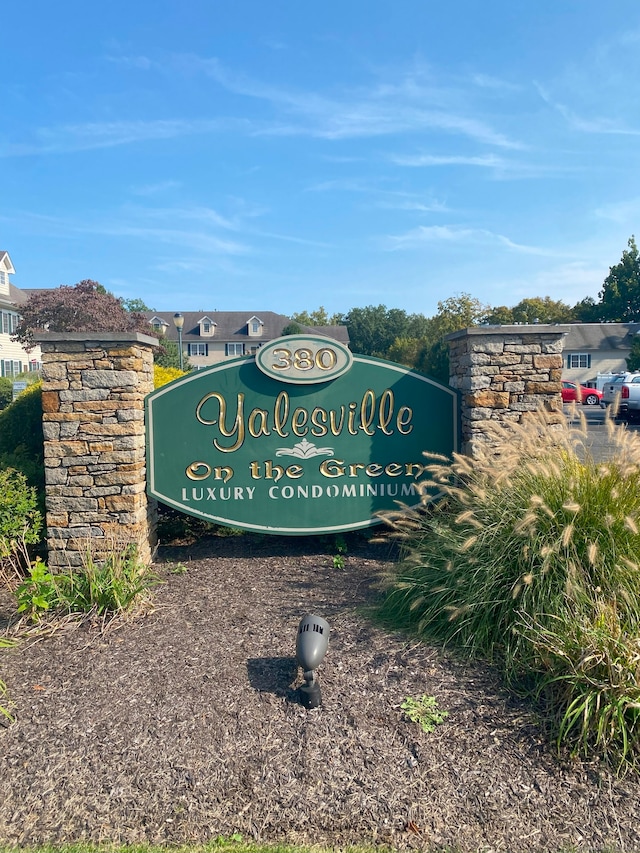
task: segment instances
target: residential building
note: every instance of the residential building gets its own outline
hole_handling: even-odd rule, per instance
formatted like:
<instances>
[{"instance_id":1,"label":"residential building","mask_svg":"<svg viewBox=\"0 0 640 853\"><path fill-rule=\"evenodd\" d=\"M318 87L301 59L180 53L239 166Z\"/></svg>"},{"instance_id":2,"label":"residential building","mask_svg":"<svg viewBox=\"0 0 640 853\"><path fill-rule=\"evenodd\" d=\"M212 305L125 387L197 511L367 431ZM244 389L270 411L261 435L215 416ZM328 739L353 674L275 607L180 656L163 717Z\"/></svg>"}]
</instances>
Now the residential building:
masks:
<instances>
[{"instance_id":1,"label":"residential building","mask_svg":"<svg viewBox=\"0 0 640 853\"><path fill-rule=\"evenodd\" d=\"M282 335L282 331L293 322L287 316L268 311L257 313L234 311L187 311L181 313L184 323L182 330L182 343L184 355L195 369L201 369L234 357L254 355L261 346ZM153 334L177 342L179 337L174 321L174 312L149 311L144 313L149 321ZM349 338L346 326L323 326L319 327L302 327L304 333L320 335L348 344Z\"/></svg>"},{"instance_id":2,"label":"residential building","mask_svg":"<svg viewBox=\"0 0 640 853\"><path fill-rule=\"evenodd\" d=\"M12 341L10 336L17 328L20 318L20 306L24 304L28 298L26 294L11 283L9 277L16 272L7 251L0 250L0 376L12 378L23 372L38 370L41 366L41 355L39 347L34 348L31 352L27 352L19 343Z\"/></svg>"},{"instance_id":3,"label":"residential building","mask_svg":"<svg viewBox=\"0 0 640 853\"><path fill-rule=\"evenodd\" d=\"M627 371L626 358L629 354L635 335L640 333L640 323L592 323L590 324L572 324L564 340L563 351L563 364L562 379L574 382L590 387L598 387L598 375Z\"/></svg>"}]
</instances>

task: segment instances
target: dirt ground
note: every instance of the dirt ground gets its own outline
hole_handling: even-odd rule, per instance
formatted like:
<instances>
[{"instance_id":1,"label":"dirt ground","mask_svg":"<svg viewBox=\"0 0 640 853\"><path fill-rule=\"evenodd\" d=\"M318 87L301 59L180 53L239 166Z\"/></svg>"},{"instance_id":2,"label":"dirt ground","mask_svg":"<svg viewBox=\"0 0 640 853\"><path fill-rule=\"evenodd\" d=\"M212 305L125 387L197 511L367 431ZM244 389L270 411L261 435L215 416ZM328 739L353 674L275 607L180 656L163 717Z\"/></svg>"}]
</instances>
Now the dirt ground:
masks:
<instances>
[{"instance_id":1,"label":"dirt ground","mask_svg":"<svg viewBox=\"0 0 640 853\"><path fill-rule=\"evenodd\" d=\"M0 653L0 671L16 708L16 723L0 729L0 844L19 846L37 842L103 841L171 843L202 842L235 832L253 840L332 845L375 843L425 850L452 845L459 850L557 851L574 846L581 850L640 850L640 785L636 776L618 780L594 766L559 760L526 707L507 696L489 668L457 662L438 650L379 628L366 611L378 594L376 584L394 556L388 545L375 545L360 537L349 538L345 569L335 569L327 540L243 536L203 539L196 544L162 549L156 567L161 579L150 612L102 630L96 625L71 626ZM295 692L303 677L295 662L296 625L307 611L326 617L331 627L329 651L318 673L324 701L320 708L306 711ZM405 718L400 706L404 698L432 695L450 717L430 735ZM10 602L0 599L0 631L10 615Z\"/></svg>"}]
</instances>

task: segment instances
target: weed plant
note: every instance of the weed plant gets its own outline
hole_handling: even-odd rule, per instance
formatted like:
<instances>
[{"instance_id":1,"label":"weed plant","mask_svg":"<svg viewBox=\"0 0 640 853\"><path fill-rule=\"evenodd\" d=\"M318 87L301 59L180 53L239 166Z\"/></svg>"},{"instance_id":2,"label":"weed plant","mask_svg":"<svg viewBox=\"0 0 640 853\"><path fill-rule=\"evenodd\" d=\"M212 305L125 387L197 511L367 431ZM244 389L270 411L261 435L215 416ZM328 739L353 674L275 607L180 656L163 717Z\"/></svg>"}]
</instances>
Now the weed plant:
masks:
<instances>
[{"instance_id":1,"label":"weed plant","mask_svg":"<svg viewBox=\"0 0 640 853\"><path fill-rule=\"evenodd\" d=\"M389 520L403 541L403 558L388 580L383 613L392 623L410 625L422 636L449 644L471 656L480 656L501 665L508 684L542 699L557 742L587 755L603 755L620 767L635 763L640 757L640 438L607 420L609 442L615 456L609 461L597 464L585 448L586 424L576 428L548 423L543 412L521 424L495 424L490 441L476 459L431 457L427 487L438 489L443 498L435 505L426 502L418 510L395 513Z\"/></svg>"},{"instance_id":2,"label":"weed plant","mask_svg":"<svg viewBox=\"0 0 640 853\"><path fill-rule=\"evenodd\" d=\"M39 542L42 525L42 518L37 506L38 498L35 488L28 485L24 474L12 468L0 469L0 585L12 588L21 579L30 563L28 547Z\"/></svg>"},{"instance_id":3,"label":"weed plant","mask_svg":"<svg viewBox=\"0 0 640 853\"><path fill-rule=\"evenodd\" d=\"M17 589L18 611L28 616L35 622L47 611L54 611L59 614L90 613L104 618L128 609L146 593L157 581L140 560L134 545L119 549L115 544L104 560L96 560L89 542L85 551L82 568L75 569L71 567L59 573L51 573L41 561L37 560L32 564L28 576Z\"/></svg>"}]
</instances>

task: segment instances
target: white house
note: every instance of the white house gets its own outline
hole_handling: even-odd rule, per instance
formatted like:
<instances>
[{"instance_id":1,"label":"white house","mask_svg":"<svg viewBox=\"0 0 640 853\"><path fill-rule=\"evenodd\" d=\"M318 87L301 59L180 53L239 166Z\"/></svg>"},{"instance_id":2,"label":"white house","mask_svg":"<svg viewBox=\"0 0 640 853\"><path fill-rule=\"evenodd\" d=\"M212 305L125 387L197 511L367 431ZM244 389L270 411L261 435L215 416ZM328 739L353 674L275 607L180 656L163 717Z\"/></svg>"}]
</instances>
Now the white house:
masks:
<instances>
[{"instance_id":1,"label":"white house","mask_svg":"<svg viewBox=\"0 0 640 853\"><path fill-rule=\"evenodd\" d=\"M234 357L254 355L261 346L282 334L283 330L292 322L289 317L269 311L254 314L236 311L186 311L179 315L183 321L181 338L184 354L194 368L203 368ZM162 312L146 311L145 315L149 321L153 334L178 342L179 338L173 312ZM329 337L347 344L349 340L347 326L323 326L319 327L301 327L303 332Z\"/></svg>"},{"instance_id":2,"label":"white house","mask_svg":"<svg viewBox=\"0 0 640 853\"><path fill-rule=\"evenodd\" d=\"M21 373L41 369L41 355L40 348L36 347L29 353L18 343L11 340L10 335L16 330L20 317L20 306L25 303L28 297L10 282L9 276L16 273L7 251L0 250L0 376L11 378Z\"/></svg>"},{"instance_id":3,"label":"white house","mask_svg":"<svg viewBox=\"0 0 640 853\"><path fill-rule=\"evenodd\" d=\"M589 324L571 324L563 343L563 364L562 379L597 388L597 375L627 371L626 358L629 354L634 337L640 332L640 323L591 323Z\"/></svg>"}]
</instances>

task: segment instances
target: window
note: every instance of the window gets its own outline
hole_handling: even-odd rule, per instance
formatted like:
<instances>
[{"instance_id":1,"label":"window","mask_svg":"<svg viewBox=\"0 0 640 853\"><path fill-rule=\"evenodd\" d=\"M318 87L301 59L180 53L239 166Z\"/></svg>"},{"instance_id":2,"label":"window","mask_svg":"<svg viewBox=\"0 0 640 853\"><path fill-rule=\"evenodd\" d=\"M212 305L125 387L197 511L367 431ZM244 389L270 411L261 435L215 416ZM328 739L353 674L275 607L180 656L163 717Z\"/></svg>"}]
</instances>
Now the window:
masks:
<instances>
[{"instance_id":1,"label":"window","mask_svg":"<svg viewBox=\"0 0 640 853\"><path fill-rule=\"evenodd\" d=\"M257 321L253 321L252 324L252 333L254 334L258 334L260 329L260 325Z\"/></svg>"},{"instance_id":2,"label":"window","mask_svg":"<svg viewBox=\"0 0 640 853\"><path fill-rule=\"evenodd\" d=\"M188 356L197 356L208 357L208 343L188 343Z\"/></svg>"},{"instance_id":3,"label":"window","mask_svg":"<svg viewBox=\"0 0 640 853\"><path fill-rule=\"evenodd\" d=\"M7 360L0 361L0 374L4 377L12 378L22 372L22 365L20 361Z\"/></svg>"},{"instance_id":4,"label":"window","mask_svg":"<svg viewBox=\"0 0 640 853\"><path fill-rule=\"evenodd\" d=\"M202 325L202 333L205 334L210 334L211 332L211 324L205 321Z\"/></svg>"},{"instance_id":5,"label":"window","mask_svg":"<svg viewBox=\"0 0 640 853\"><path fill-rule=\"evenodd\" d=\"M1 329L2 333L6 334L10 334L10 316L8 312L2 312L2 325Z\"/></svg>"},{"instance_id":6,"label":"window","mask_svg":"<svg viewBox=\"0 0 640 853\"><path fill-rule=\"evenodd\" d=\"M227 343L225 346L225 351L227 356L239 356L244 355L244 343Z\"/></svg>"},{"instance_id":7,"label":"window","mask_svg":"<svg viewBox=\"0 0 640 853\"><path fill-rule=\"evenodd\" d=\"M5 286L8 282L8 277L6 272L2 271L0 271L0 285Z\"/></svg>"},{"instance_id":8,"label":"window","mask_svg":"<svg viewBox=\"0 0 640 853\"><path fill-rule=\"evenodd\" d=\"M567 368L571 369L574 368L591 368L591 355L587 353L568 353L567 358Z\"/></svg>"}]
</instances>

